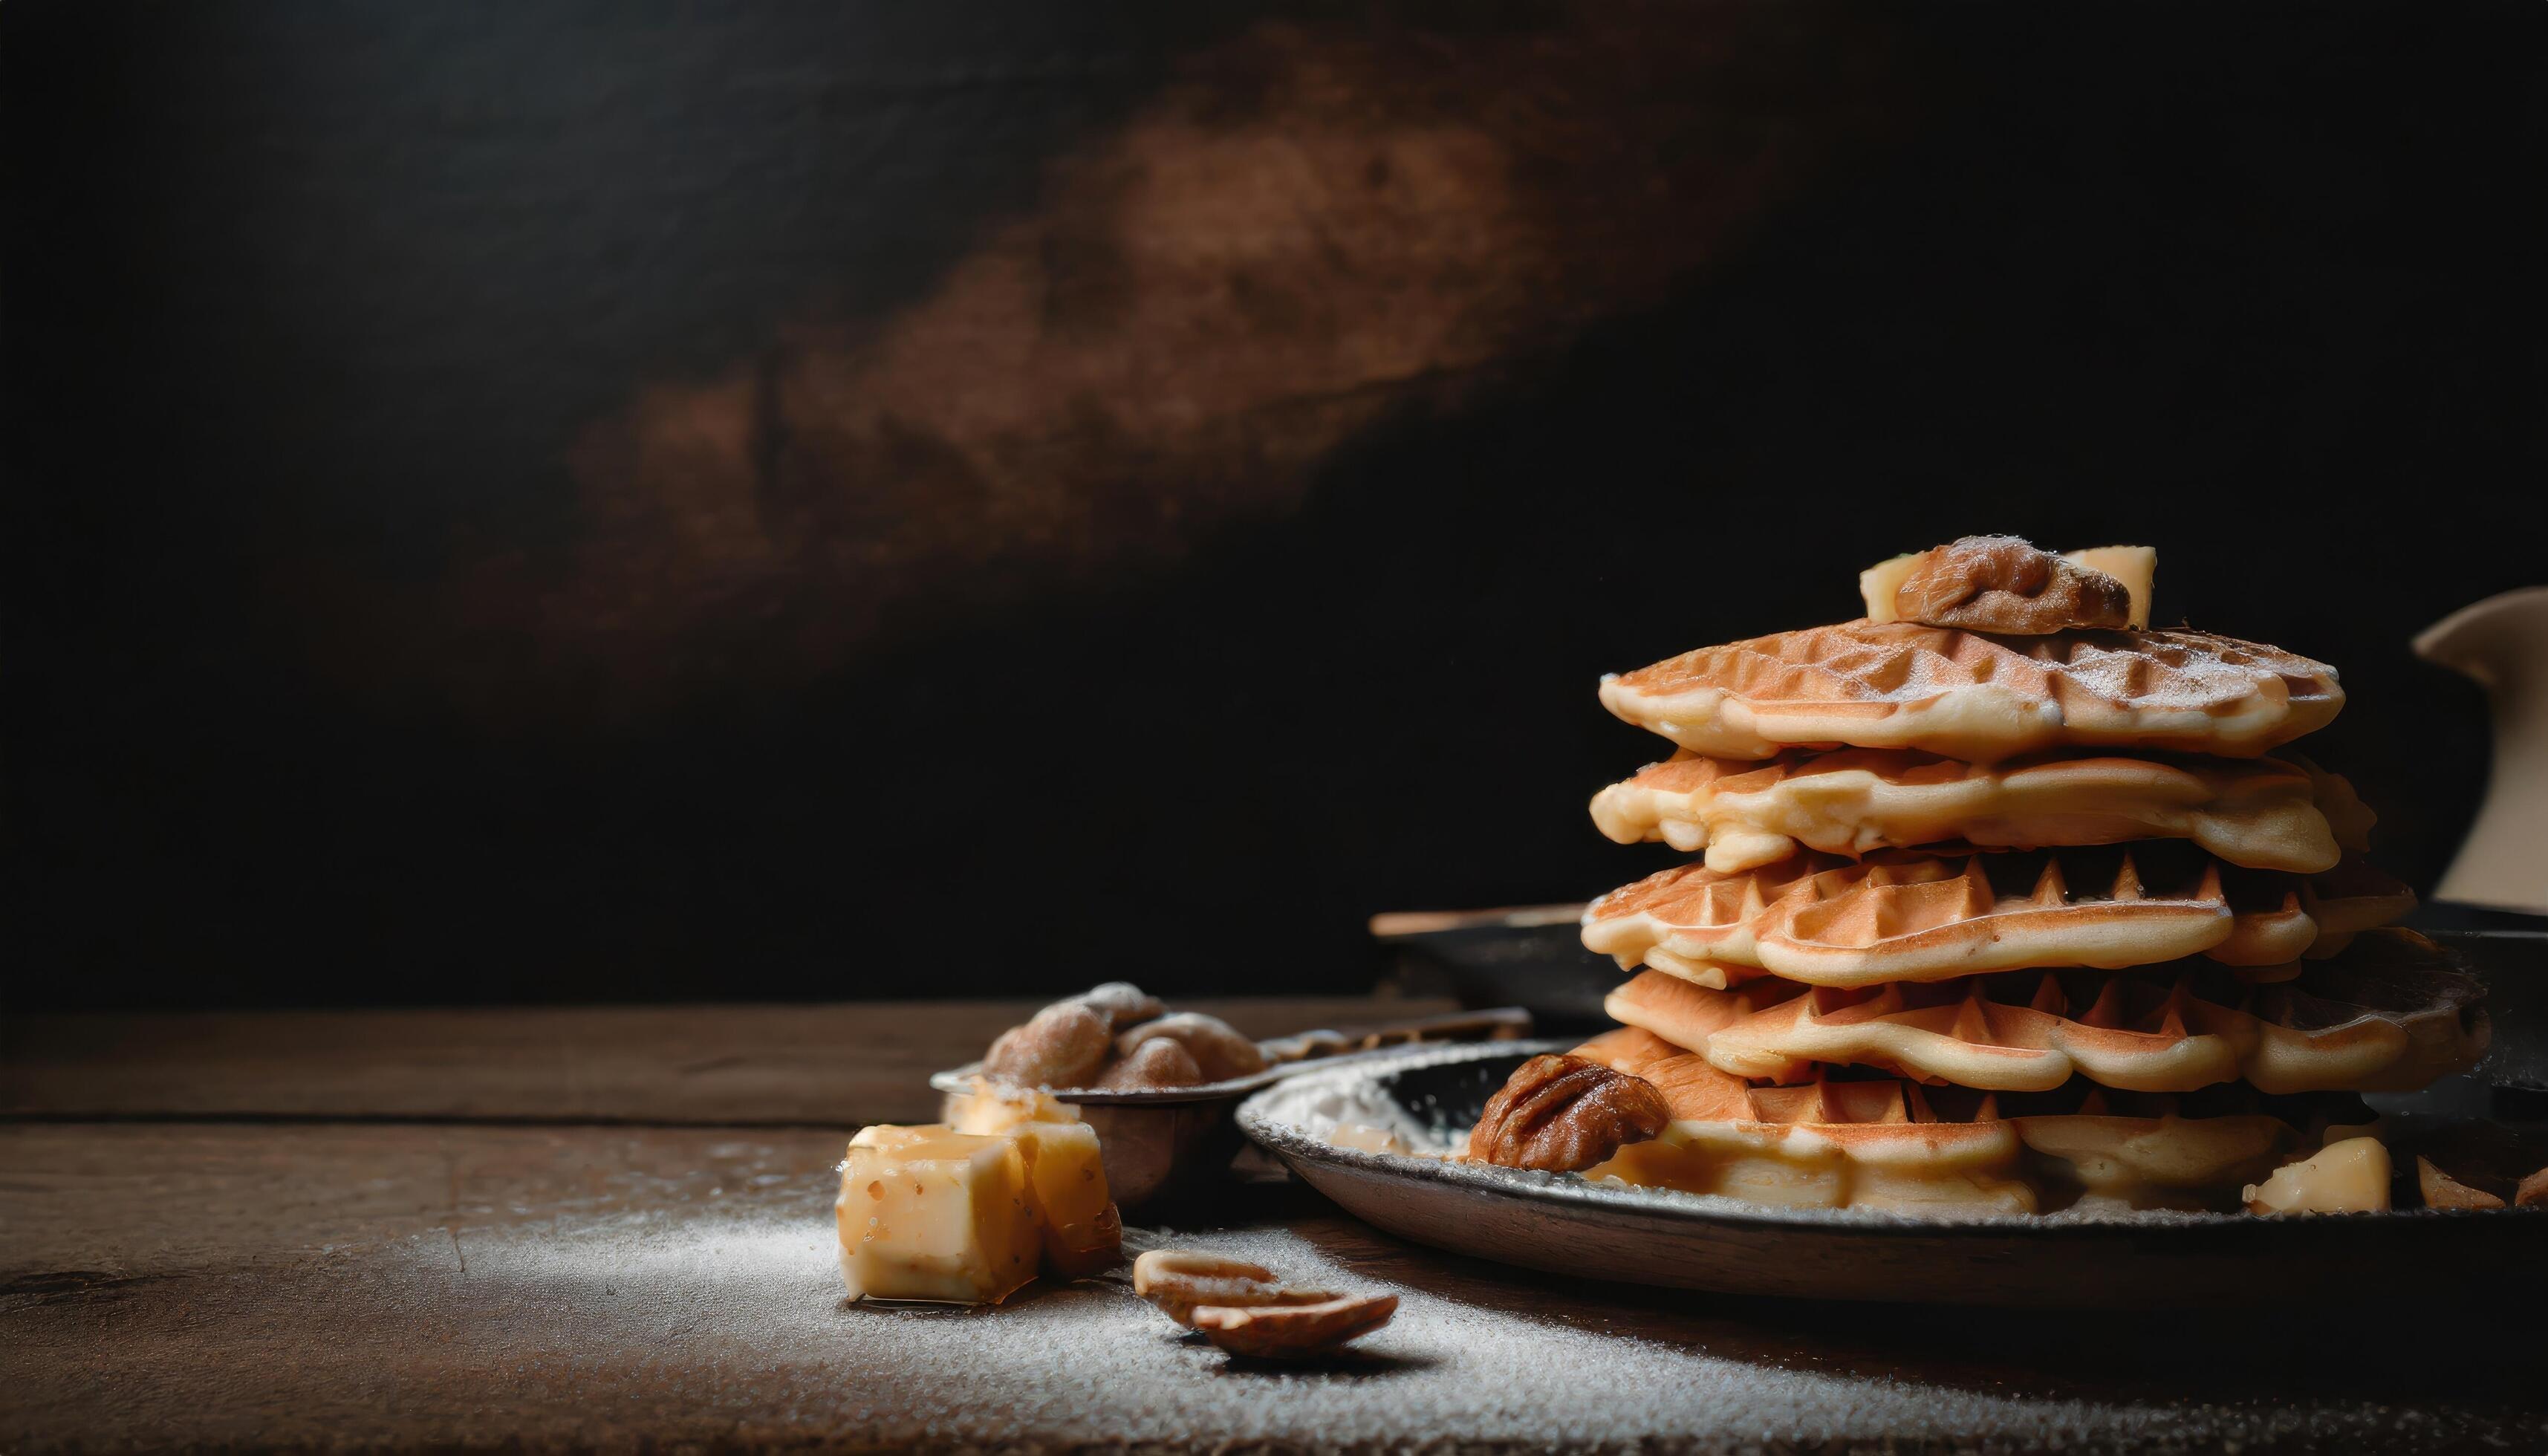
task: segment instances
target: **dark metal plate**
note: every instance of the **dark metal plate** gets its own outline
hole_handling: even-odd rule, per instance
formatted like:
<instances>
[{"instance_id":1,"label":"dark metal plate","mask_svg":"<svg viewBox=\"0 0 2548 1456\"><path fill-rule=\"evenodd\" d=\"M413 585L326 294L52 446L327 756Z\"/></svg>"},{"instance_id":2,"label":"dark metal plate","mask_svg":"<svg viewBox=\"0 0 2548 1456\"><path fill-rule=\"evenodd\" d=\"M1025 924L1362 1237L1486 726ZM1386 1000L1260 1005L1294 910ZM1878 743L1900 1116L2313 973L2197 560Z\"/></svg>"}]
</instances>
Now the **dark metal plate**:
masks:
<instances>
[{"instance_id":1,"label":"dark metal plate","mask_svg":"<svg viewBox=\"0 0 2548 1456\"><path fill-rule=\"evenodd\" d=\"M1369 1109L1406 1127L1439 1131L1472 1125L1485 1100L1525 1056L1565 1046L1555 1042L1430 1049L1306 1074L1249 1098L1237 1111L1239 1129L1320 1192L1375 1227L1430 1247L1587 1279L1740 1293L1854 1300L2039 1307L2135 1308L2430 1300L2481 1283L2502 1297L2548 1288L2548 1210L2426 1211L2270 1219L2243 1214L2085 1213L1932 1220L1874 1211L1790 1210L1415 1155L1364 1151L1332 1144L1319 1126L1322 1108Z\"/></svg>"}]
</instances>

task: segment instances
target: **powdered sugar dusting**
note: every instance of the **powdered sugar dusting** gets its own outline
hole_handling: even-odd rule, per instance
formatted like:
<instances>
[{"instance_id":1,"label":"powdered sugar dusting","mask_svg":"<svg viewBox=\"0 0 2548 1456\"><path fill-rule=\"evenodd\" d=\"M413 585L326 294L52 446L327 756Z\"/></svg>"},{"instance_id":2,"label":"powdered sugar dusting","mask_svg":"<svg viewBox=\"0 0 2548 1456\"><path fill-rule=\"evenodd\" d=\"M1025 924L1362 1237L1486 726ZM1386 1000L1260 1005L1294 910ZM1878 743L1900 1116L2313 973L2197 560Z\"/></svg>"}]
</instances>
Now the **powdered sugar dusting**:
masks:
<instances>
[{"instance_id":1,"label":"powdered sugar dusting","mask_svg":"<svg viewBox=\"0 0 2548 1456\"><path fill-rule=\"evenodd\" d=\"M1479 1307L1357 1270L1289 1230L1150 1235L1146 1241L1237 1254L1307 1283L1400 1297L1397 1320L1334 1362L1296 1369L1233 1361L1173 1325L1116 1282L1032 1289L1002 1308L977 1310L844 1306L832 1271L828 1219L810 1218L756 1216L722 1226L581 1232L561 1240L517 1239L472 1250L472 1275L501 1289L578 1290L589 1261L614 1265L627 1320L663 1330L683 1356L650 1375L716 1407L750 1396L737 1416L748 1423L872 1441L1007 1446L1302 1444L1352 1448L1474 1443L1620 1448L1672 1437L1705 1448L1802 1449L1902 1436L2015 1446L2250 1444L2295 1436L2388 1443L2418 1432L2375 1404L2334 1415L2257 1406L2181 1406L2168 1398L2121 1403L1946 1389L1896 1378L1780 1367ZM531 1300L522 1342L535 1346L574 1327L573 1310Z\"/></svg>"},{"instance_id":2,"label":"powdered sugar dusting","mask_svg":"<svg viewBox=\"0 0 2548 1456\"><path fill-rule=\"evenodd\" d=\"M1176 1329L1117 1281L1028 1289L999 1308L849 1306L842 1297L831 1209L843 1134L478 1129L310 1131L350 1171L343 1185L277 1201L267 1169L271 1128L205 1129L181 1178L83 1222L37 1198L14 1204L12 1256L26 1269L115 1270L164 1245L152 1282L12 1303L0 1351L0 1437L29 1449L102 1445L98 1391L112 1391L116 1426L155 1445L631 1447L962 1446L998 1450L1266 1445L1353 1450L1463 1447L1795 1451L1864 1445L2157 1450L2285 1444L2366 1449L2548 1448L2548 1418L2536 1410L2389 1405L2376 1395L2201 1399L2174 1383L2094 1380L2089 1394L2031 1368L2019 1347L1986 1378L1925 1351L1921 1312L1835 1313L1751 1328L1738 1306L1693 1293L1637 1316L1587 1286L1544 1313L1550 1284L1364 1239L1268 1227L1227 1231L1130 1230L1136 1241L1232 1252L1307 1282L1401 1298L1397 1319L1343 1359L1295 1369L1233 1361ZM137 1149L118 1130L19 1130L16 1150L33 1167L70 1167L74 1142L97 1144L100 1169ZM204 1234L186 1212L254 1206L275 1231L256 1254ZM1844 1367L1823 1364L1824 1342L1864 1341L1866 1327L1890 1331L1889 1354ZM489 1185L513 1193L502 1206L473 1201ZM1346 1254L1384 1248L1380 1266Z\"/></svg>"}]
</instances>

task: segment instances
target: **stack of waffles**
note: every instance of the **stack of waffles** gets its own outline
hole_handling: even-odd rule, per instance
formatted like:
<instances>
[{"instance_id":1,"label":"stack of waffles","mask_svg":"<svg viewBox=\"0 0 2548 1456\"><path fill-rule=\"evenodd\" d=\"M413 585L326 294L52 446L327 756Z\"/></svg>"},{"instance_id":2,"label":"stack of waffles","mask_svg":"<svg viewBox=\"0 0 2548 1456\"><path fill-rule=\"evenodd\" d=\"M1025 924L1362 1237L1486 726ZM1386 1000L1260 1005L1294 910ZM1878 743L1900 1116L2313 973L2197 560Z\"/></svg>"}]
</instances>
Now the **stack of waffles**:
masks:
<instances>
[{"instance_id":1,"label":"stack of waffles","mask_svg":"<svg viewBox=\"0 0 2548 1456\"><path fill-rule=\"evenodd\" d=\"M2478 988L2422 938L2392 926L2413 898L2360 859L2372 818L2341 779L2285 747L2332 719L2343 701L2333 669L2273 648L2195 631L2146 629L2153 552L2122 547L2060 559L2005 537L1967 539L1866 573L1867 618L1696 651L1602 682L1604 705L1679 745L1675 756L1599 793L1592 817L1618 842L1661 841L1700 858L1599 897L1584 914L1583 941L1633 973L1605 1003L1618 1028L1576 1049L1566 1065L1647 1083L1604 1106L1661 1107L1651 1117L1610 1117L1592 1138L1553 1136L1578 1109L1529 1066L1490 1106L1473 1156L1776 1204L2037 1212L2075 1204L2234 1208L2247 1186L2372 1122L2358 1093L2410 1090L2474 1063L2485 1042Z\"/></svg>"}]
</instances>

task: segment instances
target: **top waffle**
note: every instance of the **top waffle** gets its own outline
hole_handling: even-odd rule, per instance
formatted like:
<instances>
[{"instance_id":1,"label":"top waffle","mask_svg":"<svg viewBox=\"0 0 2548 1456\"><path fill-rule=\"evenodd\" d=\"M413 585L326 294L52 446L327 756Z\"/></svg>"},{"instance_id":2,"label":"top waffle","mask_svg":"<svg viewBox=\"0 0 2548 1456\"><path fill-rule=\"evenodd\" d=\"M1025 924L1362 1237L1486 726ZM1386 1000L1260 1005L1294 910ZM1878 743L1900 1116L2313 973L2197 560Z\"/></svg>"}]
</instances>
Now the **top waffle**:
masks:
<instances>
[{"instance_id":1,"label":"top waffle","mask_svg":"<svg viewBox=\"0 0 2548 1456\"><path fill-rule=\"evenodd\" d=\"M2275 648L2194 631L2080 631L2028 639L1905 623L1859 620L1697 650L1601 682L1601 700L1616 714L1699 754L1761 760L1797 745L1918 750L1982 764L2053 747L2134 747L2244 758L2257 756L2327 724L2344 700L2333 668Z\"/></svg>"}]
</instances>

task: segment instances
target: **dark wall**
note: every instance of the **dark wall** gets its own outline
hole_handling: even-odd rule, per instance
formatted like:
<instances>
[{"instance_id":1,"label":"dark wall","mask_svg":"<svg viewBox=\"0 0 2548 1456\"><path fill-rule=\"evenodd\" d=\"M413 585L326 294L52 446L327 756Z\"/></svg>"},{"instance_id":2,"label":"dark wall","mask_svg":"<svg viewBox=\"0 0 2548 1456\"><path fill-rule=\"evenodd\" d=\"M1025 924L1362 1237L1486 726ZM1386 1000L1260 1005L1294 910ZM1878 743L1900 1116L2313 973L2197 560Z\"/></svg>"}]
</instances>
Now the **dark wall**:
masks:
<instances>
[{"instance_id":1,"label":"dark wall","mask_svg":"<svg viewBox=\"0 0 2548 1456\"><path fill-rule=\"evenodd\" d=\"M1972 529L2161 547L2160 612L2336 662L2352 701L2313 751L2350 772L2382 815L2385 862L2428 885L2464 828L2485 773L2477 690L2412 659L2416 628L2542 572L2538 6L1165 6L53 5L0 5L8 509L1 755L10 999L27 1004L893 995L1056 987L1126 973L1170 990L1345 987L1370 977L1372 911L1580 898L1657 864L1592 832L1587 795L1661 750L1596 706L1595 675L1725 638L1851 615L1858 567Z\"/></svg>"}]
</instances>

